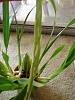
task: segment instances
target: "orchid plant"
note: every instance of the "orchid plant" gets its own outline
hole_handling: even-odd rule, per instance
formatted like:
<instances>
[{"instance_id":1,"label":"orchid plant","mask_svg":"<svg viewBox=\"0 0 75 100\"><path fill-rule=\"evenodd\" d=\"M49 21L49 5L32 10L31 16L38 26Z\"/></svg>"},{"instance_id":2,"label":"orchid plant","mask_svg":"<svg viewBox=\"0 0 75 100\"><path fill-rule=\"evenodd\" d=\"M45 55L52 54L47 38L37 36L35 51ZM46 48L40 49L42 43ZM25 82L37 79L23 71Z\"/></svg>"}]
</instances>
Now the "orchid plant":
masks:
<instances>
[{"instance_id":1,"label":"orchid plant","mask_svg":"<svg viewBox=\"0 0 75 100\"><path fill-rule=\"evenodd\" d=\"M16 26L17 43L18 49L18 63L17 67L15 67L14 71L10 66L9 61L8 48L10 36L10 26L11 26L9 14L9 1L7 0L8 1L3 1L3 40L5 48L5 50L2 49L2 56L4 60L4 62L1 62L0 60L0 93L4 91L12 91L17 90L19 91L17 95L16 96L11 98L10 100L30 100L31 95L34 87L42 87L46 85L49 81L53 79L68 67L75 59L75 41L73 41L73 43L68 52L68 55L65 57L63 62L51 73L46 77L42 77L41 75L46 68L49 63L53 58L57 56L64 47L64 44L59 46L60 47L56 48L54 52L53 52L48 60L40 66L40 64L42 60L45 56L48 51L59 37L63 32L66 28L74 24L75 24L75 18L72 19L65 27L65 28L53 38L52 38L55 26L53 24L53 29L50 36L49 40L48 40L46 45L42 52L41 50L42 34L41 30L42 24L42 9L43 1L41 0L36 0L36 13L35 17L34 32L34 46L33 57L32 59L28 53L26 53L23 59L21 56L21 51L20 46L21 38L24 32L24 27L25 24L27 19L31 12L34 8L32 8L25 19L23 26L23 27L19 27L17 23L16 14L16 13L12 4L11 3L13 10L14 14L13 18L15 18ZM51 3L53 7L55 14L55 18L56 16L56 8L55 1L53 0L49 0ZM55 25L55 21L54 19L54 23Z\"/></svg>"}]
</instances>

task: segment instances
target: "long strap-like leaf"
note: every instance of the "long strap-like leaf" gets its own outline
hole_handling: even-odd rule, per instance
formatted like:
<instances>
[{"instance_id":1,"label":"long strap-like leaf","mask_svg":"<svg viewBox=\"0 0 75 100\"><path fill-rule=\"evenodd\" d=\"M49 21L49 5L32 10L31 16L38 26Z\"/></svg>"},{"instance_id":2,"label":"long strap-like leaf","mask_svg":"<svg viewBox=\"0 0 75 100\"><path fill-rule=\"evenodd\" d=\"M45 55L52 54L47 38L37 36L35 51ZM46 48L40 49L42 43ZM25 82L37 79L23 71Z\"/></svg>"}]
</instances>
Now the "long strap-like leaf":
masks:
<instances>
[{"instance_id":1,"label":"long strap-like leaf","mask_svg":"<svg viewBox=\"0 0 75 100\"><path fill-rule=\"evenodd\" d=\"M55 0L49 0L51 3L53 7L55 14L56 16L56 7Z\"/></svg>"},{"instance_id":2,"label":"long strap-like leaf","mask_svg":"<svg viewBox=\"0 0 75 100\"><path fill-rule=\"evenodd\" d=\"M62 50L63 49L65 45L62 45L57 48L55 50L51 56L42 67L41 67L39 71L39 75L42 74L42 73L47 66L50 60L57 56Z\"/></svg>"},{"instance_id":3,"label":"long strap-like leaf","mask_svg":"<svg viewBox=\"0 0 75 100\"><path fill-rule=\"evenodd\" d=\"M9 41L10 33L9 29L10 30L9 26L10 28L9 23L9 1L5 1L4 3L3 1L3 31L4 43L6 49L6 53L7 52Z\"/></svg>"},{"instance_id":4,"label":"long strap-like leaf","mask_svg":"<svg viewBox=\"0 0 75 100\"><path fill-rule=\"evenodd\" d=\"M42 19L42 0L36 0L36 16L35 20L34 33L34 58L35 62L34 60L34 65L36 68L35 69L35 73L37 73L36 69L37 71L38 69L39 61L41 48L41 33Z\"/></svg>"},{"instance_id":5,"label":"long strap-like leaf","mask_svg":"<svg viewBox=\"0 0 75 100\"><path fill-rule=\"evenodd\" d=\"M39 63L40 51L40 47L41 43L40 45L41 40L40 42L41 38L41 28L42 14L42 0L36 0L36 17L35 22L34 35L34 59L33 63L31 67L29 81L26 95L24 100L29 100L31 93L33 81L34 77L33 78L34 67L37 67L38 61Z\"/></svg>"},{"instance_id":6,"label":"long strap-like leaf","mask_svg":"<svg viewBox=\"0 0 75 100\"><path fill-rule=\"evenodd\" d=\"M75 18L74 18L65 26L67 27L63 28L63 30L59 32L57 36L47 45L49 46L46 46L40 58L40 62L44 56L48 51L55 42L64 31L66 28L74 24L75 24Z\"/></svg>"},{"instance_id":7,"label":"long strap-like leaf","mask_svg":"<svg viewBox=\"0 0 75 100\"><path fill-rule=\"evenodd\" d=\"M53 79L54 78L58 75L64 70L68 67L69 67L69 66L75 59L75 41L74 41L71 47L67 56L64 60L62 64L56 69L48 76L48 81Z\"/></svg>"},{"instance_id":8,"label":"long strap-like leaf","mask_svg":"<svg viewBox=\"0 0 75 100\"><path fill-rule=\"evenodd\" d=\"M43 77L45 78L39 77L38 80L39 82L46 83L53 79L57 76L67 68L68 68L71 63L75 60L75 41L74 41L68 53L68 54L61 65L55 69L52 73L50 73L48 77Z\"/></svg>"}]
</instances>

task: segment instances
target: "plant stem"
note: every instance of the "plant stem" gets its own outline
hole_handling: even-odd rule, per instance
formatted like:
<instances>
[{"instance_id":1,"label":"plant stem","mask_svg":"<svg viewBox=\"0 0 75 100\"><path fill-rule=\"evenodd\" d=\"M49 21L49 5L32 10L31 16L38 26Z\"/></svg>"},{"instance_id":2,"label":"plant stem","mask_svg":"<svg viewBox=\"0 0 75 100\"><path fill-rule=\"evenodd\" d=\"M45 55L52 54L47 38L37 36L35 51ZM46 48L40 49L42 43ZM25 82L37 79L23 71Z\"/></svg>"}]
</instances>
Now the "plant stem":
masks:
<instances>
[{"instance_id":1,"label":"plant stem","mask_svg":"<svg viewBox=\"0 0 75 100\"><path fill-rule=\"evenodd\" d=\"M21 54L20 45L19 32L19 28L17 26L17 39L18 51L18 55L19 67L20 69L21 63Z\"/></svg>"},{"instance_id":2,"label":"plant stem","mask_svg":"<svg viewBox=\"0 0 75 100\"><path fill-rule=\"evenodd\" d=\"M28 84L27 92L25 96L24 100L29 100L30 98L32 88L33 78L34 80L33 76L33 72L34 66L32 65L30 73L30 76Z\"/></svg>"},{"instance_id":3,"label":"plant stem","mask_svg":"<svg viewBox=\"0 0 75 100\"><path fill-rule=\"evenodd\" d=\"M18 54L19 64L21 67L21 54L20 51L21 53L20 48L20 41L18 41Z\"/></svg>"}]
</instances>

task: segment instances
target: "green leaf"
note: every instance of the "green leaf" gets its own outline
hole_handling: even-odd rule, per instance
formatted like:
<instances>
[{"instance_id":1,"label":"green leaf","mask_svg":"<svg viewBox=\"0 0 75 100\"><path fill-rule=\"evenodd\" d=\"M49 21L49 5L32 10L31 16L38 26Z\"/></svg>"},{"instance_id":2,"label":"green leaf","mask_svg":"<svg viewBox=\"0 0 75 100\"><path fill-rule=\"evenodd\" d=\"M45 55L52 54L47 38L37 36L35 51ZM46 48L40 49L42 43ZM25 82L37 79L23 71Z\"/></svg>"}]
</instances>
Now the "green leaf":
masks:
<instances>
[{"instance_id":1,"label":"green leaf","mask_svg":"<svg viewBox=\"0 0 75 100\"><path fill-rule=\"evenodd\" d=\"M59 54L62 49L63 49L65 45L62 45L57 48L56 49L53 53L52 55L41 68L39 71L39 75L42 74L42 73L48 64L50 60L54 58L57 54Z\"/></svg>"},{"instance_id":2,"label":"green leaf","mask_svg":"<svg viewBox=\"0 0 75 100\"><path fill-rule=\"evenodd\" d=\"M2 51L2 55L6 65L11 73L13 73L11 68L9 64L9 56L5 53Z\"/></svg>"},{"instance_id":3,"label":"green leaf","mask_svg":"<svg viewBox=\"0 0 75 100\"><path fill-rule=\"evenodd\" d=\"M29 76L27 74L31 73L30 72L31 65L31 61L29 56L28 53L26 53L24 58L23 61L22 66L22 70L26 72L26 76Z\"/></svg>"},{"instance_id":4,"label":"green leaf","mask_svg":"<svg viewBox=\"0 0 75 100\"><path fill-rule=\"evenodd\" d=\"M75 24L75 18L73 18L69 23L67 26L68 27L74 24Z\"/></svg>"},{"instance_id":5,"label":"green leaf","mask_svg":"<svg viewBox=\"0 0 75 100\"><path fill-rule=\"evenodd\" d=\"M20 36L19 38L20 34L20 26L19 28L16 16L16 13L12 3L11 4L14 14L14 16L16 24L16 29L17 39L18 51L18 55L19 67L21 66L21 60L22 62L21 55L20 44L21 40L20 42Z\"/></svg>"},{"instance_id":6,"label":"green leaf","mask_svg":"<svg viewBox=\"0 0 75 100\"><path fill-rule=\"evenodd\" d=\"M75 59L75 41L74 41L71 47L67 56L64 60L62 64L51 73L48 77L48 81L53 79L54 78L58 75L64 70L68 67L69 67L69 66Z\"/></svg>"},{"instance_id":7,"label":"green leaf","mask_svg":"<svg viewBox=\"0 0 75 100\"><path fill-rule=\"evenodd\" d=\"M56 16L56 5L54 0L49 0L51 3L54 9L54 10Z\"/></svg>"},{"instance_id":8,"label":"green leaf","mask_svg":"<svg viewBox=\"0 0 75 100\"><path fill-rule=\"evenodd\" d=\"M28 83L28 78L20 78L22 79L18 80L19 84L23 87L24 86L25 87ZM35 87L40 87L44 86L44 84L40 82L33 80L33 84L31 84Z\"/></svg>"},{"instance_id":9,"label":"green leaf","mask_svg":"<svg viewBox=\"0 0 75 100\"><path fill-rule=\"evenodd\" d=\"M6 53L7 52L9 41L10 33L9 20L9 1L5 1L7 2L3 2L3 31L4 43L6 49Z\"/></svg>"},{"instance_id":10,"label":"green leaf","mask_svg":"<svg viewBox=\"0 0 75 100\"><path fill-rule=\"evenodd\" d=\"M16 9L14 9L13 13L10 17L9 20L10 26L13 20L14 20L14 16L16 15L18 11L21 6L20 4ZM12 2L10 2L12 9L12 11L14 7L13 6ZM15 10L15 14L14 13Z\"/></svg>"},{"instance_id":11,"label":"green leaf","mask_svg":"<svg viewBox=\"0 0 75 100\"><path fill-rule=\"evenodd\" d=\"M39 73L40 76L48 64L49 60L40 68Z\"/></svg>"},{"instance_id":12,"label":"green leaf","mask_svg":"<svg viewBox=\"0 0 75 100\"><path fill-rule=\"evenodd\" d=\"M20 100L18 99L23 100L24 100L25 95L27 91L27 89L28 79L26 78L22 78L18 80L18 82L21 86L23 88L20 93L16 96L10 99L11 100ZM42 87L46 84L40 83L42 82L33 81L33 86L36 87ZM24 89L24 87L25 87L25 88Z\"/></svg>"},{"instance_id":13,"label":"green leaf","mask_svg":"<svg viewBox=\"0 0 75 100\"><path fill-rule=\"evenodd\" d=\"M19 70L21 71L22 70L21 65L21 60L22 62L21 58L21 54L20 47L21 38L24 32L24 28L27 20L30 14L34 8L35 6L29 11L26 17L22 26L23 27L19 27L17 22L16 13L12 3L11 4L14 14L15 21L16 23L16 27L17 39L18 50L18 54L19 66L20 67Z\"/></svg>"},{"instance_id":14,"label":"green leaf","mask_svg":"<svg viewBox=\"0 0 75 100\"><path fill-rule=\"evenodd\" d=\"M0 60L0 75L7 76L9 71L7 67L8 66L5 66Z\"/></svg>"},{"instance_id":15,"label":"green leaf","mask_svg":"<svg viewBox=\"0 0 75 100\"><path fill-rule=\"evenodd\" d=\"M18 58L19 60L20 72L22 68L21 67L21 55L20 46L21 38L24 32L24 28L27 20L30 14L34 8L35 6L29 11L26 17L22 26L23 27L19 27L17 22L16 13L12 3L11 4L14 14L15 22L16 22L16 26L17 28L16 29L17 33L16 31L17 35L17 39L18 49Z\"/></svg>"},{"instance_id":16,"label":"green leaf","mask_svg":"<svg viewBox=\"0 0 75 100\"><path fill-rule=\"evenodd\" d=\"M37 71L37 67L39 62L40 53L41 47L41 32L42 18L42 0L36 0L36 15L35 20L34 33L34 61L35 59L34 63L36 68L35 69L35 73Z\"/></svg>"},{"instance_id":17,"label":"green leaf","mask_svg":"<svg viewBox=\"0 0 75 100\"><path fill-rule=\"evenodd\" d=\"M37 81L33 81L33 86L38 87L42 87L46 85L42 83Z\"/></svg>"},{"instance_id":18,"label":"green leaf","mask_svg":"<svg viewBox=\"0 0 75 100\"><path fill-rule=\"evenodd\" d=\"M56 49L53 53L51 57L49 58L52 59L59 53L60 53L60 52L64 47L66 45L62 45L57 48Z\"/></svg>"},{"instance_id":19,"label":"green leaf","mask_svg":"<svg viewBox=\"0 0 75 100\"><path fill-rule=\"evenodd\" d=\"M5 77L0 75L0 91L3 91L14 90L18 88L18 85L14 83Z\"/></svg>"},{"instance_id":20,"label":"green leaf","mask_svg":"<svg viewBox=\"0 0 75 100\"><path fill-rule=\"evenodd\" d=\"M64 62L62 65L64 69L65 67L70 65L71 64L74 59L75 61L75 41L74 41L71 48L70 49L68 55L64 61Z\"/></svg>"},{"instance_id":21,"label":"green leaf","mask_svg":"<svg viewBox=\"0 0 75 100\"><path fill-rule=\"evenodd\" d=\"M24 88L28 83L28 79L26 78L19 78L21 79L17 80L20 86L20 87Z\"/></svg>"},{"instance_id":22,"label":"green leaf","mask_svg":"<svg viewBox=\"0 0 75 100\"><path fill-rule=\"evenodd\" d=\"M5 53L2 51L2 56L4 60L6 65L9 66L9 56Z\"/></svg>"},{"instance_id":23,"label":"green leaf","mask_svg":"<svg viewBox=\"0 0 75 100\"><path fill-rule=\"evenodd\" d=\"M28 79L26 78L22 78L18 80L19 83L22 87L23 88L20 93L16 96L10 99L11 100L20 100L18 99L23 100L24 100L25 94L27 93L27 89ZM41 87L45 85L45 84L35 81L33 81L33 86L37 87Z\"/></svg>"},{"instance_id":24,"label":"green leaf","mask_svg":"<svg viewBox=\"0 0 75 100\"><path fill-rule=\"evenodd\" d=\"M27 20L29 16L35 7L36 6L32 7L31 9L26 16L26 17L23 23L22 28L20 27L19 39L21 40L21 38L24 32L24 28ZM13 4L11 3L12 8L14 13L13 18L15 18L16 24L18 29L18 25L16 16L18 9L15 11Z\"/></svg>"},{"instance_id":25,"label":"green leaf","mask_svg":"<svg viewBox=\"0 0 75 100\"><path fill-rule=\"evenodd\" d=\"M75 24L75 18L73 18L66 26L56 37L52 39L52 41L47 45L49 46L46 46L40 58L40 62L44 56L48 51L55 42L64 31L66 28L74 24Z\"/></svg>"},{"instance_id":26,"label":"green leaf","mask_svg":"<svg viewBox=\"0 0 75 100\"><path fill-rule=\"evenodd\" d=\"M31 93L34 76L33 78L33 70L35 74L38 72L38 67L40 55L41 47L41 32L42 18L42 0L36 0L36 16L35 20L34 33L34 54L33 63L30 70L30 74L28 86L27 91L25 98L25 100L29 100ZM35 67L35 71L34 69Z\"/></svg>"},{"instance_id":27,"label":"green leaf","mask_svg":"<svg viewBox=\"0 0 75 100\"><path fill-rule=\"evenodd\" d=\"M26 17L23 24L20 35L20 41L21 39L21 38L24 32L24 28L28 18L31 13L35 7L35 6L32 8L31 9L26 16Z\"/></svg>"}]
</instances>

